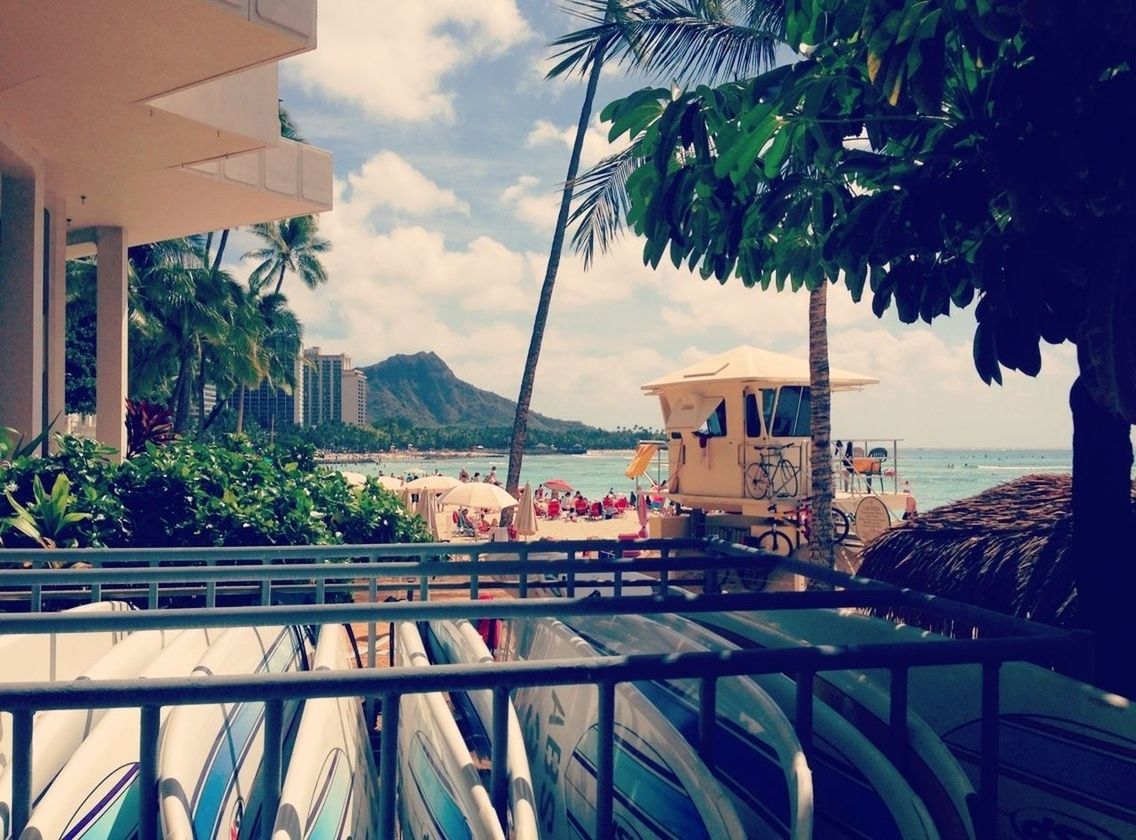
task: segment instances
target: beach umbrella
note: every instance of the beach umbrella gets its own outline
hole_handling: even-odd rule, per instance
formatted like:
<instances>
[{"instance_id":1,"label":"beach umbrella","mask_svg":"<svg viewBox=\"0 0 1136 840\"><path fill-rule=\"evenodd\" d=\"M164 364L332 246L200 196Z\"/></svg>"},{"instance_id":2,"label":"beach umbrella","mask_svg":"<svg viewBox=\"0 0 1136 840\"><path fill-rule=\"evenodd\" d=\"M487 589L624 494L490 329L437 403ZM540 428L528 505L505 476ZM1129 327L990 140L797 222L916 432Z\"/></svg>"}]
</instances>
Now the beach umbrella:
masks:
<instances>
[{"instance_id":1,"label":"beach umbrella","mask_svg":"<svg viewBox=\"0 0 1136 840\"><path fill-rule=\"evenodd\" d=\"M403 480L395 476L380 475L375 478L381 486L389 490L397 491L401 491L403 484Z\"/></svg>"},{"instance_id":2,"label":"beach umbrella","mask_svg":"<svg viewBox=\"0 0 1136 840\"><path fill-rule=\"evenodd\" d=\"M366 482L367 476L361 473L352 471L345 471L341 470L340 473L351 487L362 487Z\"/></svg>"},{"instance_id":3,"label":"beach umbrella","mask_svg":"<svg viewBox=\"0 0 1136 840\"><path fill-rule=\"evenodd\" d=\"M441 475L431 475L419 478L406 483L404 486L415 492L427 491L427 494L444 492L459 484L458 479L449 476Z\"/></svg>"},{"instance_id":4,"label":"beach umbrella","mask_svg":"<svg viewBox=\"0 0 1136 840\"><path fill-rule=\"evenodd\" d=\"M439 540L439 530L436 513L436 506L433 502L432 494L423 490L419 495L415 510L416 513L425 520L428 530L435 541Z\"/></svg>"},{"instance_id":5,"label":"beach umbrella","mask_svg":"<svg viewBox=\"0 0 1136 840\"><path fill-rule=\"evenodd\" d=\"M639 493L636 501L638 520L641 527L640 536L645 537L647 534L648 508L647 493Z\"/></svg>"},{"instance_id":6,"label":"beach umbrella","mask_svg":"<svg viewBox=\"0 0 1136 840\"><path fill-rule=\"evenodd\" d=\"M521 536L531 536L537 533L538 527L531 484L526 483L521 494L515 520L516 533Z\"/></svg>"},{"instance_id":7,"label":"beach umbrella","mask_svg":"<svg viewBox=\"0 0 1136 840\"><path fill-rule=\"evenodd\" d=\"M572 492L574 488L566 481L559 478L555 478L543 482L543 486L550 490L558 492Z\"/></svg>"},{"instance_id":8,"label":"beach umbrella","mask_svg":"<svg viewBox=\"0 0 1136 840\"><path fill-rule=\"evenodd\" d=\"M471 508L483 508L493 510L500 510L517 504L517 500L499 486L480 482L459 483L446 492L441 498L441 504L463 506Z\"/></svg>"}]
</instances>

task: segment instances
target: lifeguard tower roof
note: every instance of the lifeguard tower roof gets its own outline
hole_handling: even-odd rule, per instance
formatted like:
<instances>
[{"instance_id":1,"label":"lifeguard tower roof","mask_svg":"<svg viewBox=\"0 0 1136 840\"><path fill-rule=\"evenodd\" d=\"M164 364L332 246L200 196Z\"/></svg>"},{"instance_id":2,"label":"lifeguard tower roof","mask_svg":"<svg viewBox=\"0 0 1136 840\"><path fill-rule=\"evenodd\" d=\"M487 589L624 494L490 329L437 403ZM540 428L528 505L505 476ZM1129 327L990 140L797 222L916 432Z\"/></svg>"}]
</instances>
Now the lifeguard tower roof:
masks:
<instances>
[{"instance_id":1,"label":"lifeguard tower roof","mask_svg":"<svg viewBox=\"0 0 1136 840\"><path fill-rule=\"evenodd\" d=\"M727 382L748 383L770 387L785 385L810 385L809 362L795 357L743 345L667 374L641 386L645 392L654 393L690 386L702 382L722 383ZM878 384L879 379L834 367L830 371L831 390L858 390L868 385Z\"/></svg>"}]
</instances>

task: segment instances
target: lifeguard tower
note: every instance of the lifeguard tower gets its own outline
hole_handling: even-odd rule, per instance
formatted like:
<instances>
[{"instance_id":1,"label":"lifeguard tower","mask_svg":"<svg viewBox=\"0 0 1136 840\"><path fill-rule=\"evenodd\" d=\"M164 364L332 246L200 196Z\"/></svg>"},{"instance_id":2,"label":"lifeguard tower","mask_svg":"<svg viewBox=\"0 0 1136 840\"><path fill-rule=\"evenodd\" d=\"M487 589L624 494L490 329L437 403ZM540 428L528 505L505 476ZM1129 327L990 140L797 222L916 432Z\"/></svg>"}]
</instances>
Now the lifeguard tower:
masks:
<instances>
[{"instance_id":1,"label":"lifeguard tower","mask_svg":"<svg viewBox=\"0 0 1136 840\"><path fill-rule=\"evenodd\" d=\"M785 510L795 508L802 497L811 496L810 376L807 361L749 346L741 346L660 377L641 386L646 393L658 397L664 421L668 466L667 497L686 508L715 516L706 524L726 530L721 536L737 539L769 521L771 505ZM857 445L856 488L867 495L863 479L879 476L872 495L890 509L903 504L896 492L884 493L884 462L894 468L895 446L878 448L872 458L869 440ZM833 367L829 372L832 392L858 390L878 383L877 378ZM840 492L836 504L853 514L861 496ZM840 487L839 462L834 465L834 479Z\"/></svg>"}]
</instances>

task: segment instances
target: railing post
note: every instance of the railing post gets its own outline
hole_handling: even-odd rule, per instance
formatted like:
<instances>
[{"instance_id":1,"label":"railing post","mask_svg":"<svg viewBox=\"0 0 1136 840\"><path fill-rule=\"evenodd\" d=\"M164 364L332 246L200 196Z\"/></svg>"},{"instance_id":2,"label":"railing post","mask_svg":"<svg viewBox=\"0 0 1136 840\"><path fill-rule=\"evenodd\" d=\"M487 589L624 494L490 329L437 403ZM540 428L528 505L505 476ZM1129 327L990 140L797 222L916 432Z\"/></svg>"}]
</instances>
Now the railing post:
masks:
<instances>
[{"instance_id":1,"label":"railing post","mask_svg":"<svg viewBox=\"0 0 1136 840\"><path fill-rule=\"evenodd\" d=\"M510 706L510 692L507 686L499 686L493 689L492 722L491 783L491 800L504 833L508 834L508 785L507 762L508 740L508 713Z\"/></svg>"},{"instance_id":2,"label":"railing post","mask_svg":"<svg viewBox=\"0 0 1136 840\"><path fill-rule=\"evenodd\" d=\"M617 570L614 575L613 596L618 597L622 595L622 572Z\"/></svg>"},{"instance_id":3,"label":"railing post","mask_svg":"<svg viewBox=\"0 0 1136 840\"><path fill-rule=\"evenodd\" d=\"M282 780L283 703L279 700L270 700L265 703L263 777L264 817L261 824L261 840L271 840L279 804Z\"/></svg>"},{"instance_id":4,"label":"railing post","mask_svg":"<svg viewBox=\"0 0 1136 840\"><path fill-rule=\"evenodd\" d=\"M615 683L606 680L597 684L598 702L598 728L595 813L596 817L595 836L598 840L610 840L614 835L613 804L614 778L614 755Z\"/></svg>"},{"instance_id":5,"label":"railing post","mask_svg":"<svg viewBox=\"0 0 1136 840\"><path fill-rule=\"evenodd\" d=\"M267 578L261 582L260 593L260 601L262 606L267 606L271 605L271 580ZM266 559L262 559L262 565L271 565Z\"/></svg>"},{"instance_id":6,"label":"railing post","mask_svg":"<svg viewBox=\"0 0 1136 840\"><path fill-rule=\"evenodd\" d=\"M37 583L32 585L31 590L31 611L36 612L42 611L42 584Z\"/></svg>"},{"instance_id":7,"label":"railing post","mask_svg":"<svg viewBox=\"0 0 1136 840\"><path fill-rule=\"evenodd\" d=\"M33 711L21 709L12 712L13 739L12 750L12 812L11 837L18 837L23 831L30 817L32 797L32 757Z\"/></svg>"},{"instance_id":8,"label":"railing post","mask_svg":"<svg viewBox=\"0 0 1136 840\"><path fill-rule=\"evenodd\" d=\"M477 600L479 597L479 575L476 570L471 572L470 579L470 596L471 600ZM480 555L471 553L468 557L471 563L476 563L479 559Z\"/></svg>"},{"instance_id":9,"label":"railing post","mask_svg":"<svg viewBox=\"0 0 1136 840\"><path fill-rule=\"evenodd\" d=\"M217 585L215 579L210 578L206 582L206 592L205 596L206 602L206 607L211 609L216 606L216 593ZM210 559L207 562L207 569L211 569L215 567L214 561Z\"/></svg>"},{"instance_id":10,"label":"railing post","mask_svg":"<svg viewBox=\"0 0 1136 840\"><path fill-rule=\"evenodd\" d=\"M90 588L91 603L96 603L102 600L102 583L93 583Z\"/></svg>"},{"instance_id":11,"label":"railing post","mask_svg":"<svg viewBox=\"0 0 1136 840\"><path fill-rule=\"evenodd\" d=\"M979 840L990 840L998 836L998 800L1000 752L999 734L1000 726L1000 662L987 662L982 665L982 699L980 781L980 815L976 832Z\"/></svg>"},{"instance_id":12,"label":"railing post","mask_svg":"<svg viewBox=\"0 0 1136 840\"><path fill-rule=\"evenodd\" d=\"M802 671L796 677L796 718L795 723L798 739L807 758L811 755L813 736L813 687L815 675L813 671Z\"/></svg>"},{"instance_id":13,"label":"railing post","mask_svg":"<svg viewBox=\"0 0 1136 840\"><path fill-rule=\"evenodd\" d=\"M157 609L158 605L158 583L154 581L148 584L147 593L147 601L148 609ZM152 569L158 566L157 561L151 560L149 564Z\"/></svg>"},{"instance_id":14,"label":"railing post","mask_svg":"<svg viewBox=\"0 0 1136 840\"><path fill-rule=\"evenodd\" d=\"M901 773L906 773L907 765L908 735L908 667L895 667L890 670L890 760Z\"/></svg>"},{"instance_id":15,"label":"railing post","mask_svg":"<svg viewBox=\"0 0 1136 840\"><path fill-rule=\"evenodd\" d=\"M376 669L377 659L377 622L372 618L367 624L368 651L367 656L367 667L372 670ZM368 601L373 607L377 602L377 579L374 575L375 557L368 557L368 564L371 575L368 579ZM372 695L365 699L364 705L365 717L368 734L372 733L376 719L375 710L375 699Z\"/></svg>"},{"instance_id":16,"label":"railing post","mask_svg":"<svg viewBox=\"0 0 1136 840\"><path fill-rule=\"evenodd\" d=\"M419 600L425 602L429 600L429 575L420 570L419 581ZM426 563L425 555L418 555L418 561L420 565Z\"/></svg>"},{"instance_id":17,"label":"railing post","mask_svg":"<svg viewBox=\"0 0 1136 840\"><path fill-rule=\"evenodd\" d=\"M139 801L139 840L159 840L159 822L160 798L158 780L158 760L161 707L155 706L142 706L140 710L139 754L139 775L138 779Z\"/></svg>"},{"instance_id":18,"label":"railing post","mask_svg":"<svg viewBox=\"0 0 1136 840\"><path fill-rule=\"evenodd\" d=\"M316 580L315 593L315 599L317 604L322 604L326 603L326 578L321 577Z\"/></svg>"},{"instance_id":19,"label":"railing post","mask_svg":"<svg viewBox=\"0 0 1136 840\"><path fill-rule=\"evenodd\" d=\"M712 767L714 762L716 726L716 697L717 677L707 677L700 680L699 701L699 752L701 757L706 765Z\"/></svg>"},{"instance_id":20,"label":"railing post","mask_svg":"<svg viewBox=\"0 0 1136 840\"><path fill-rule=\"evenodd\" d=\"M380 745L379 837L383 840L396 840L396 831L395 795L397 786L397 749L400 694L389 692L383 695L382 709L383 721Z\"/></svg>"}]
</instances>

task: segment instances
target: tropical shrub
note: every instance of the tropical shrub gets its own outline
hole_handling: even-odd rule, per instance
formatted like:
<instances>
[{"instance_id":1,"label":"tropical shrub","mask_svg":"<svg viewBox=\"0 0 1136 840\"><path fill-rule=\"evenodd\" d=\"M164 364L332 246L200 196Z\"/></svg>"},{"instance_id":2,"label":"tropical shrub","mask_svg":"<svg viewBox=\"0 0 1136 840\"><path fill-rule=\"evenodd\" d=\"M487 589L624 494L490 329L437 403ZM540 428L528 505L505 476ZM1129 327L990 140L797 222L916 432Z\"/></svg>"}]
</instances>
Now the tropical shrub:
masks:
<instances>
[{"instance_id":1,"label":"tropical shrub","mask_svg":"<svg viewBox=\"0 0 1136 840\"><path fill-rule=\"evenodd\" d=\"M66 541L79 547L182 547L328 544L426 541L428 537L422 520L406 512L395 495L373 482L353 490L340 474L314 466L310 446L293 450L253 443L238 435L207 445L179 441L163 446L148 445L138 454L119 465L108 458L108 451L89 441L60 438L58 452L43 458L21 457L0 468L0 542L7 546L43 544L28 534L29 515L34 519L62 478Z\"/></svg>"},{"instance_id":2,"label":"tropical shrub","mask_svg":"<svg viewBox=\"0 0 1136 840\"><path fill-rule=\"evenodd\" d=\"M176 441L178 437L174 430L174 418L170 410L162 405L144 400L127 399L126 405L127 457L133 457L145 450L148 444L163 445Z\"/></svg>"}]
</instances>

